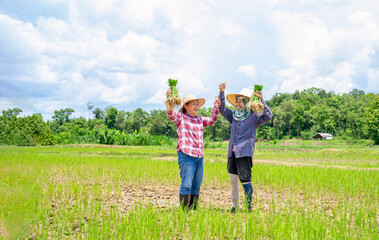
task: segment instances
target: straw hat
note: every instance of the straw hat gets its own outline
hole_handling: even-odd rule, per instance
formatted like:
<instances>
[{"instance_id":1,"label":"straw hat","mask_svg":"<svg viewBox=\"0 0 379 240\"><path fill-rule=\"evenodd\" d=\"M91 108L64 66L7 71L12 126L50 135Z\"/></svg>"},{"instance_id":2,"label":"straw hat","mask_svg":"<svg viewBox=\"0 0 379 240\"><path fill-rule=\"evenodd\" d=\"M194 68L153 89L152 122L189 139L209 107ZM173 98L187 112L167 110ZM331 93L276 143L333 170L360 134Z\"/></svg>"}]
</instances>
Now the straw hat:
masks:
<instances>
[{"instance_id":1,"label":"straw hat","mask_svg":"<svg viewBox=\"0 0 379 240\"><path fill-rule=\"evenodd\" d=\"M191 101L198 100L199 100L199 108L203 106L205 103L205 99L203 98L196 98L195 95L191 94L187 95L183 98L183 104L180 109L179 112L183 112L184 105L189 102Z\"/></svg>"},{"instance_id":2,"label":"straw hat","mask_svg":"<svg viewBox=\"0 0 379 240\"><path fill-rule=\"evenodd\" d=\"M253 92L253 91L247 88L242 88L244 89L241 89L240 93L236 94L228 94L227 97L226 97L229 102L230 103L235 106L236 98L237 97L241 96L245 98L248 102L249 101L251 96L252 96Z\"/></svg>"}]
</instances>

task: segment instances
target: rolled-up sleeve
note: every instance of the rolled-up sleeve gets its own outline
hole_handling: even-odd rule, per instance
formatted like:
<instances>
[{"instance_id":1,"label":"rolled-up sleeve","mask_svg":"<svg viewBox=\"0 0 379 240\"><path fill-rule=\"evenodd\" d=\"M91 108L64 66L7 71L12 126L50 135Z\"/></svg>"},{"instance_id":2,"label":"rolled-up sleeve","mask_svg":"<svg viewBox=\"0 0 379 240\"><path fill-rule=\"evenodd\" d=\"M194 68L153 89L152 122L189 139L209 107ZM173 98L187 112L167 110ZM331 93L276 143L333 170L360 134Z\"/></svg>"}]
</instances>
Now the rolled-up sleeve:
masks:
<instances>
[{"instance_id":1,"label":"rolled-up sleeve","mask_svg":"<svg viewBox=\"0 0 379 240\"><path fill-rule=\"evenodd\" d=\"M219 98L221 102L220 108L220 112L231 124L233 120L233 113L230 109L226 108L225 97L224 92L221 92L220 91L218 99Z\"/></svg>"},{"instance_id":2,"label":"rolled-up sleeve","mask_svg":"<svg viewBox=\"0 0 379 240\"><path fill-rule=\"evenodd\" d=\"M176 124L177 126L179 123L181 118L181 114L178 113L173 111L174 110L166 110L168 116L170 120Z\"/></svg>"},{"instance_id":3,"label":"rolled-up sleeve","mask_svg":"<svg viewBox=\"0 0 379 240\"><path fill-rule=\"evenodd\" d=\"M205 127L206 126L210 126L214 124L217 120L219 111L219 108L215 103L212 110L212 113L210 117L202 117L203 126Z\"/></svg>"},{"instance_id":4,"label":"rolled-up sleeve","mask_svg":"<svg viewBox=\"0 0 379 240\"><path fill-rule=\"evenodd\" d=\"M272 113L270 109L267 105L263 99L262 98L262 102L264 106L263 114L258 117L257 119L257 123L256 127L258 127L265 124L271 120L272 118Z\"/></svg>"}]
</instances>

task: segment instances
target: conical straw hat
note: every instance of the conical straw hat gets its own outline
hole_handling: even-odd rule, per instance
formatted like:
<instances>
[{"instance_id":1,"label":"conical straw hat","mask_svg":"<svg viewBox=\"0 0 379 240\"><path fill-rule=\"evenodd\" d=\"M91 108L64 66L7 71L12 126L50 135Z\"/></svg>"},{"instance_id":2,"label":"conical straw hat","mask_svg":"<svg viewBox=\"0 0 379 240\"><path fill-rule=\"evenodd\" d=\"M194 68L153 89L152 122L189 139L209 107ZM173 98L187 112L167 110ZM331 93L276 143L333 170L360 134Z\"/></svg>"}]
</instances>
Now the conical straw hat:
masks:
<instances>
[{"instance_id":1,"label":"conical straw hat","mask_svg":"<svg viewBox=\"0 0 379 240\"><path fill-rule=\"evenodd\" d=\"M205 99L203 98L196 98L196 96L192 94L188 94L190 95L186 95L183 99L183 103L179 111L179 112L183 112L184 105L189 102L191 101L198 100L199 100L199 108L203 106L205 103Z\"/></svg>"},{"instance_id":2,"label":"conical straw hat","mask_svg":"<svg viewBox=\"0 0 379 240\"><path fill-rule=\"evenodd\" d=\"M245 98L248 102L249 101L251 96L252 96L253 92L253 91L247 88L242 88L244 89L241 89L240 93L236 94L228 94L227 97L226 97L229 102L230 103L235 106L236 98L237 97L241 96Z\"/></svg>"}]
</instances>

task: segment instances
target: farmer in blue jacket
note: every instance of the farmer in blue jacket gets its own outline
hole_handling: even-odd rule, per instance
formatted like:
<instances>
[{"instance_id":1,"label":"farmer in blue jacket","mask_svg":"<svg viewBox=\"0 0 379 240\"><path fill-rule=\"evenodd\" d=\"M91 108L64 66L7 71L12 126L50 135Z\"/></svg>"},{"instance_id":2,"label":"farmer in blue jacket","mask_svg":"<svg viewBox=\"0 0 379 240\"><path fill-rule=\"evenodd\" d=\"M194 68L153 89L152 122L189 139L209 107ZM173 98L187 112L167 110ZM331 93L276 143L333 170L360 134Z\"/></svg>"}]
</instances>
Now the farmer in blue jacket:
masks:
<instances>
[{"instance_id":1,"label":"farmer in blue jacket","mask_svg":"<svg viewBox=\"0 0 379 240\"><path fill-rule=\"evenodd\" d=\"M246 104L253 93L250 89L244 88L237 94L230 94L226 96L229 103L235 106L236 110L233 111L227 108L226 109L224 92L226 86L226 82L219 84L220 93L219 98L221 101L220 110L221 114L231 123L231 132L228 150L228 160L227 167L229 175L231 187L231 195L232 205L231 212L234 213L238 207L239 191L239 185L238 180L241 182L244 189L247 207L247 211L251 211L251 206L253 190L251 182L251 171L253 164L252 160L254 151L256 131L256 128L270 121L273 115L263 99L263 96L261 92L255 92L254 94L261 99L264 106L263 114L246 110Z\"/></svg>"}]
</instances>

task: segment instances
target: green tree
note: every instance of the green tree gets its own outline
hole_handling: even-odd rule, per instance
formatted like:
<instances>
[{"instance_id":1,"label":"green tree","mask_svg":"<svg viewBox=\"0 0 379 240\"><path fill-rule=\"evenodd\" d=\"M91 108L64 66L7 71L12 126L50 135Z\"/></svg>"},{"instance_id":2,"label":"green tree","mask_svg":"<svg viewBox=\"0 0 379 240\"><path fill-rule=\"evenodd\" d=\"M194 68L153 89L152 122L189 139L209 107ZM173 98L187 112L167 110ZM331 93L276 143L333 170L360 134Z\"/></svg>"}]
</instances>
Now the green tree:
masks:
<instances>
[{"instance_id":1,"label":"green tree","mask_svg":"<svg viewBox=\"0 0 379 240\"><path fill-rule=\"evenodd\" d=\"M89 110L88 121L90 118L90 111L93 109L94 105L92 102L88 102L87 104L88 112Z\"/></svg>"},{"instance_id":2,"label":"green tree","mask_svg":"<svg viewBox=\"0 0 379 240\"><path fill-rule=\"evenodd\" d=\"M126 114L126 112L122 110L117 112L116 121L116 129L122 131L124 131L124 125Z\"/></svg>"},{"instance_id":3,"label":"green tree","mask_svg":"<svg viewBox=\"0 0 379 240\"><path fill-rule=\"evenodd\" d=\"M143 110L142 108L138 108L134 110L131 116L132 118L133 126L132 124L133 129L133 133L135 131L139 132L142 127L145 126L145 125L147 118L148 113L144 111Z\"/></svg>"},{"instance_id":4,"label":"green tree","mask_svg":"<svg viewBox=\"0 0 379 240\"><path fill-rule=\"evenodd\" d=\"M22 110L18 108L14 108L12 109L4 110L2 111L3 115L8 117L17 116L22 112Z\"/></svg>"},{"instance_id":5,"label":"green tree","mask_svg":"<svg viewBox=\"0 0 379 240\"><path fill-rule=\"evenodd\" d=\"M365 119L365 124L364 131L367 136L375 142L375 144L379 144L379 96L376 96L374 100L371 102L369 107L365 110L365 115L364 113Z\"/></svg>"},{"instance_id":6,"label":"green tree","mask_svg":"<svg viewBox=\"0 0 379 240\"><path fill-rule=\"evenodd\" d=\"M150 134L157 135L165 135L171 137L177 137L176 128L174 123L169 119L165 110L152 110L149 115L148 119L147 120L148 131Z\"/></svg>"},{"instance_id":7,"label":"green tree","mask_svg":"<svg viewBox=\"0 0 379 240\"><path fill-rule=\"evenodd\" d=\"M287 100L291 99L291 94L285 93L275 93L273 97L268 101L267 102L268 105L272 107L277 106L278 106L283 102L287 101Z\"/></svg>"},{"instance_id":8,"label":"green tree","mask_svg":"<svg viewBox=\"0 0 379 240\"><path fill-rule=\"evenodd\" d=\"M95 115L95 119L104 119L105 113L104 111L99 108L97 108L91 112Z\"/></svg>"},{"instance_id":9,"label":"green tree","mask_svg":"<svg viewBox=\"0 0 379 240\"><path fill-rule=\"evenodd\" d=\"M285 123L287 127L289 137L291 134L291 126L292 120L295 114L295 100L293 100L291 99L281 104L282 112L282 119Z\"/></svg>"},{"instance_id":10,"label":"green tree","mask_svg":"<svg viewBox=\"0 0 379 240\"><path fill-rule=\"evenodd\" d=\"M116 119L118 110L115 108L111 106L110 106L106 108L105 125L110 129L115 129L116 127Z\"/></svg>"},{"instance_id":11,"label":"green tree","mask_svg":"<svg viewBox=\"0 0 379 240\"><path fill-rule=\"evenodd\" d=\"M311 111L311 121L316 128L317 131L326 132L328 132L334 134L335 126L335 124L333 114L334 110L325 104L321 104L323 105L315 105L315 106L311 108L310 113Z\"/></svg>"},{"instance_id":12,"label":"green tree","mask_svg":"<svg viewBox=\"0 0 379 240\"><path fill-rule=\"evenodd\" d=\"M272 108L271 110L273 114L273 117L271 121L275 129L276 133L276 138L279 139L280 137L280 129L281 129L283 124L282 117L282 112L281 108L277 107L276 108Z\"/></svg>"},{"instance_id":13,"label":"green tree","mask_svg":"<svg viewBox=\"0 0 379 240\"><path fill-rule=\"evenodd\" d=\"M295 102L294 109L294 115L292 121L293 122L296 124L297 134L298 139L300 135L300 128L304 120L304 107L301 103L297 102Z\"/></svg>"},{"instance_id":14,"label":"green tree","mask_svg":"<svg viewBox=\"0 0 379 240\"><path fill-rule=\"evenodd\" d=\"M55 119L53 120L59 123L59 125L63 125L64 122L69 122L69 118L70 116L74 111L74 110L70 108L66 108L66 109L55 110L54 112L54 116L51 118Z\"/></svg>"},{"instance_id":15,"label":"green tree","mask_svg":"<svg viewBox=\"0 0 379 240\"><path fill-rule=\"evenodd\" d=\"M0 118L0 144L13 145L29 146L40 145L52 145L54 142L53 137L49 128L45 122L44 122L41 114L34 114L31 116L22 117L18 117L14 114L10 115L6 113L10 112L3 112L3 114Z\"/></svg>"}]
</instances>

